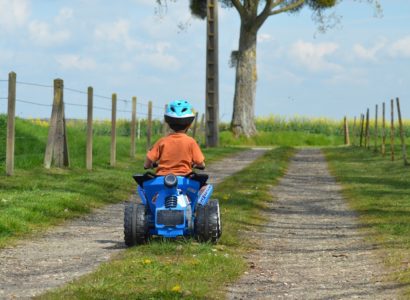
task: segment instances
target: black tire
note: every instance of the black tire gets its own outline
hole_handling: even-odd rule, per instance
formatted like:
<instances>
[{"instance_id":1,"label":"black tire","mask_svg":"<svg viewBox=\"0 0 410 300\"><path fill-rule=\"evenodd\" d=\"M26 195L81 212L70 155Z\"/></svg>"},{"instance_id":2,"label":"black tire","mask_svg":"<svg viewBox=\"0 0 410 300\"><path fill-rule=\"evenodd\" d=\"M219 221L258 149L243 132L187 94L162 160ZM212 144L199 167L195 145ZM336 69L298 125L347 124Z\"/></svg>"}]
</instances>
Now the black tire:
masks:
<instances>
[{"instance_id":1,"label":"black tire","mask_svg":"<svg viewBox=\"0 0 410 300\"><path fill-rule=\"evenodd\" d=\"M125 244L129 247L146 243L148 236L148 226L145 206L141 203L132 202L128 202L125 206L124 213L124 238Z\"/></svg>"},{"instance_id":2,"label":"black tire","mask_svg":"<svg viewBox=\"0 0 410 300\"><path fill-rule=\"evenodd\" d=\"M198 205L196 209L195 228L195 234L197 239L201 242L208 242L217 243L222 233L222 227L221 222L219 205L219 201L215 199L211 199L205 206Z\"/></svg>"}]
</instances>

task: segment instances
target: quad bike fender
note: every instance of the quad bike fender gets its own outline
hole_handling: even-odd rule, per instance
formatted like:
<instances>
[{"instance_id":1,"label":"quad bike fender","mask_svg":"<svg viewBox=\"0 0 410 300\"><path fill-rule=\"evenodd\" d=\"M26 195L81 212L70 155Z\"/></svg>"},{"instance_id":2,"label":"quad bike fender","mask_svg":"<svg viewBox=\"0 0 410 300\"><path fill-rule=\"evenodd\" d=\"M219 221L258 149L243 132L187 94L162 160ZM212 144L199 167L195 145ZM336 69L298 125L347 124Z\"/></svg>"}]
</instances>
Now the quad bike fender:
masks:
<instances>
[{"instance_id":1,"label":"quad bike fender","mask_svg":"<svg viewBox=\"0 0 410 300\"><path fill-rule=\"evenodd\" d=\"M197 203L203 206L205 206L208 202L211 196L212 196L213 190L213 186L210 184L209 184L205 186L200 190L198 199Z\"/></svg>"},{"instance_id":2,"label":"quad bike fender","mask_svg":"<svg viewBox=\"0 0 410 300\"><path fill-rule=\"evenodd\" d=\"M137 188L138 193L140 196L142 202L145 206L147 203L147 199L145 193L145 192L139 185Z\"/></svg>"}]
</instances>

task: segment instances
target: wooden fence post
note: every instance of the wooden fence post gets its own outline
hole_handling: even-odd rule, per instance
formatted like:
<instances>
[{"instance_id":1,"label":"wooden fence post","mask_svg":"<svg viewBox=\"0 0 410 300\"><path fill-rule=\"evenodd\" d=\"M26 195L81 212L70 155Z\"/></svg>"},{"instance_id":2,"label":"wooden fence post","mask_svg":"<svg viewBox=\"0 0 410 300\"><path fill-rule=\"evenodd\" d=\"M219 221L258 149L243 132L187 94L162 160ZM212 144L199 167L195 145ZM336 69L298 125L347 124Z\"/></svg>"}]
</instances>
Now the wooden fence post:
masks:
<instances>
[{"instance_id":1,"label":"wooden fence post","mask_svg":"<svg viewBox=\"0 0 410 300\"><path fill-rule=\"evenodd\" d=\"M7 125L7 135L6 158L6 175L11 177L14 173L14 160L15 138L15 118L16 96L16 72L10 72L8 82L8 102Z\"/></svg>"},{"instance_id":2,"label":"wooden fence post","mask_svg":"<svg viewBox=\"0 0 410 300\"><path fill-rule=\"evenodd\" d=\"M385 154L385 151L386 135L385 112L385 102L383 102L382 107L382 144L381 149L382 155L384 158Z\"/></svg>"},{"instance_id":3,"label":"wooden fence post","mask_svg":"<svg viewBox=\"0 0 410 300\"><path fill-rule=\"evenodd\" d=\"M198 116L198 112L196 112L195 115L194 123L193 128L192 137L195 139L196 134L197 130Z\"/></svg>"},{"instance_id":4,"label":"wooden fence post","mask_svg":"<svg viewBox=\"0 0 410 300\"><path fill-rule=\"evenodd\" d=\"M148 151L151 147L152 128L152 101L149 101L148 106L148 110L147 127L147 149Z\"/></svg>"},{"instance_id":5,"label":"wooden fence post","mask_svg":"<svg viewBox=\"0 0 410 300\"><path fill-rule=\"evenodd\" d=\"M55 136L57 129L57 116L58 104L57 102L61 101L60 96L57 92L56 85L56 80L54 80L54 94L52 110L51 119L50 117L49 126L48 139L45 154L44 163L44 167L48 170L51 166L52 161L53 157L53 151L55 140Z\"/></svg>"},{"instance_id":6,"label":"wooden fence post","mask_svg":"<svg viewBox=\"0 0 410 300\"><path fill-rule=\"evenodd\" d=\"M44 167L48 169L51 167L52 162L54 162L55 166L60 168L64 166L68 167L70 165L69 156L66 127L64 105L64 83L62 79L54 79L54 97L53 101L52 114L50 119L50 123L48 136L48 140L45 153L44 163Z\"/></svg>"},{"instance_id":7,"label":"wooden fence post","mask_svg":"<svg viewBox=\"0 0 410 300\"><path fill-rule=\"evenodd\" d=\"M400 106L399 99L397 96L396 100L397 108L399 123L400 135L402 147L402 151L404 164L405 166L409 164L407 160L406 144L405 139L405 135L402 120Z\"/></svg>"},{"instance_id":8,"label":"wooden fence post","mask_svg":"<svg viewBox=\"0 0 410 300\"><path fill-rule=\"evenodd\" d=\"M376 103L375 110L375 138L374 147L374 151L377 152L378 148L377 150L378 134L378 106Z\"/></svg>"},{"instance_id":9,"label":"wooden fence post","mask_svg":"<svg viewBox=\"0 0 410 300\"><path fill-rule=\"evenodd\" d=\"M369 115L369 109L368 107L366 114L366 120L365 137L365 148L369 148L370 147L369 142L370 133L369 122L370 124Z\"/></svg>"},{"instance_id":10,"label":"wooden fence post","mask_svg":"<svg viewBox=\"0 0 410 300\"><path fill-rule=\"evenodd\" d=\"M348 127L347 118L345 115L344 120L344 141L345 145L350 145L349 129Z\"/></svg>"},{"instance_id":11,"label":"wooden fence post","mask_svg":"<svg viewBox=\"0 0 410 300\"><path fill-rule=\"evenodd\" d=\"M360 131L360 146L361 148L363 144L363 140L364 124L364 114L361 114L361 118Z\"/></svg>"},{"instance_id":12,"label":"wooden fence post","mask_svg":"<svg viewBox=\"0 0 410 300\"><path fill-rule=\"evenodd\" d=\"M86 166L87 170L92 170L93 164L93 89L92 87L88 87L87 93L88 97L87 102L87 132L86 153Z\"/></svg>"},{"instance_id":13,"label":"wooden fence post","mask_svg":"<svg viewBox=\"0 0 410 300\"><path fill-rule=\"evenodd\" d=\"M394 101L395 100L391 99L391 132L390 136L391 144L391 160L394 161Z\"/></svg>"},{"instance_id":14,"label":"wooden fence post","mask_svg":"<svg viewBox=\"0 0 410 300\"><path fill-rule=\"evenodd\" d=\"M357 119L355 115L354 117L353 127L352 134L352 145L356 145L356 127Z\"/></svg>"},{"instance_id":15,"label":"wooden fence post","mask_svg":"<svg viewBox=\"0 0 410 300\"><path fill-rule=\"evenodd\" d=\"M131 136L131 140L130 155L131 159L133 159L135 158L136 150L135 140L136 134L136 109L137 99L134 95L134 97L132 97L132 107L131 126L131 133L130 131Z\"/></svg>"},{"instance_id":16,"label":"wooden fence post","mask_svg":"<svg viewBox=\"0 0 410 300\"><path fill-rule=\"evenodd\" d=\"M116 121L117 101L117 96L114 92L112 95L112 117L111 136L111 150L110 165L111 167L115 167L116 163Z\"/></svg>"}]
</instances>

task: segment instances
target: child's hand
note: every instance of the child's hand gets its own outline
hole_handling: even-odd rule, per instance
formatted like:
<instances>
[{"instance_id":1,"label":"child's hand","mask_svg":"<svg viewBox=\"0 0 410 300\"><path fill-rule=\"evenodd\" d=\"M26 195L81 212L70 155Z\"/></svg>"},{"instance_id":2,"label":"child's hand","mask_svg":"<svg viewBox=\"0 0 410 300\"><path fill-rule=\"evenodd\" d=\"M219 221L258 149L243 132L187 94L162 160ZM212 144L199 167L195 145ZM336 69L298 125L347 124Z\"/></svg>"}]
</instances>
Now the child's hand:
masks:
<instances>
[{"instance_id":1,"label":"child's hand","mask_svg":"<svg viewBox=\"0 0 410 300\"><path fill-rule=\"evenodd\" d=\"M158 168L156 167L158 167L158 163L157 162L153 162L147 157L144 164L144 169Z\"/></svg>"},{"instance_id":2,"label":"child's hand","mask_svg":"<svg viewBox=\"0 0 410 300\"><path fill-rule=\"evenodd\" d=\"M205 165L206 164L202 163L198 165L197 164L193 164L192 167L193 168L201 170L204 170L205 169Z\"/></svg>"}]
</instances>

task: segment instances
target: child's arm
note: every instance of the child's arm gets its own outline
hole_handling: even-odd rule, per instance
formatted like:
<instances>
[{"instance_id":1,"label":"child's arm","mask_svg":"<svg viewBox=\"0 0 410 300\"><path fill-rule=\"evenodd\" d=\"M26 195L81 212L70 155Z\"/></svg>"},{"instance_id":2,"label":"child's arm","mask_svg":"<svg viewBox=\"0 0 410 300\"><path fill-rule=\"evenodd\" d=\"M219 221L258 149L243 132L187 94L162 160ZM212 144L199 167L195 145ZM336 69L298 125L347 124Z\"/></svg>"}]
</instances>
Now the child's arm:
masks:
<instances>
[{"instance_id":1,"label":"child's arm","mask_svg":"<svg viewBox=\"0 0 410 300\"><path fill-rule=\"evenodd\" d=\"M196 142L193 143L192 152L192 157L193 165L194 169L196 167L200 169L204 169L205 167L205 158L200 148Z\"/></svg>"},{"instance_id":2,"label":"child's arm","mask_svg":"<svg viewBox=\"0 0 410 300\"><path fill-rule=\"evenodd\" d=\"M144 164L144 168L147 169L157 167L156 162L158 162L160 158L160 144L162 140L163 139L159 139L154 145L147 153L146 158Z\"/></svg>"}]
</instances>

